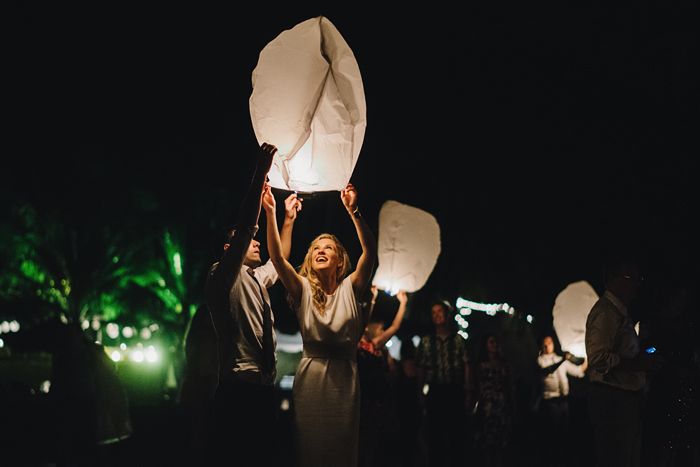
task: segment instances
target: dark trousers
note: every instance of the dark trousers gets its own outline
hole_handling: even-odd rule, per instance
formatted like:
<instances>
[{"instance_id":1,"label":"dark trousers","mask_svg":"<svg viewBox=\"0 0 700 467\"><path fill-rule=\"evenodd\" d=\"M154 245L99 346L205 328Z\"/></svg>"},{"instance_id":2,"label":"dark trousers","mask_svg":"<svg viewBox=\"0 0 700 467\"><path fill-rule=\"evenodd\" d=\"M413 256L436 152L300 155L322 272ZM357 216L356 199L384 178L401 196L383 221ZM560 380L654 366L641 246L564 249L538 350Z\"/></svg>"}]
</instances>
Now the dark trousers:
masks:
<instances>
[{"instance_id":1,"label":"dark trousers","mask_svg":"<svg viewBox=\"0 0 700 467\"><path fill-rule=\"evenodd\" d=\"M274 387L235 381L220 381L214 397L215 440L217 465L236 466L275 466L277 438L276 408Z\"/></svg>"},{"instance_id":2,"label":"dark trousers","mask_svg":"<svg viewBox=\"0 0 700 467\"><path fill-rule=\"evenodd\" d=\"M595 434L597 466L624 467L638 467L640 463L641 431L642 427L640 411L640 392L623 390L601 383L592 383L589 392L588 410Z\"/></svg>"},{"instance_id":3,"label":"dark trousers","mask_svg":"<svg viewBox=\"0 0 700 467\"><path fill-rule=\"evenodd\" d=\"M569 426L569 413L567 396L548 399L542 399L540 403L540 410L542 427L541 431L545 436L543 437L546 441L542 447L542 455L548 459L547 464L554 466L564 465L568 462L569 450L567 438Z\"/></svg>"},{"instance_id":4,"label":"dark trousers","mask_svg":"<svg viewBox=\"0 0 700 467\"><path fill-rule=\"evenodd\" d=\"M465 457L465 448L469 449L467 442L467 425L465 399L466 395L464 389L458 384L446 384L442 385L430 384L428 393L426 397L426 411L429 463L430 467L436 467L462 465Z\"/></svg>"}]
</instances>

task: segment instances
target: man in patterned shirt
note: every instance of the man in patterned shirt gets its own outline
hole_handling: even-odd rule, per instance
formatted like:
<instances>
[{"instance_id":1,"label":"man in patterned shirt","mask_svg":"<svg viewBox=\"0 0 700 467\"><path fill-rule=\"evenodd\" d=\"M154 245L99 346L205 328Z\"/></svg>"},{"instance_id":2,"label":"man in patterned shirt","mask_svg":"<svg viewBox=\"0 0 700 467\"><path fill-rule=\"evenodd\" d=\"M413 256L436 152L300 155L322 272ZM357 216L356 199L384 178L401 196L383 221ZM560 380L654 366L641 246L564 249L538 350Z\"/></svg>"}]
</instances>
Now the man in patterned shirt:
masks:
<instances>
[{"instance_id":1,"label":"man in patterned shirt","mask_svg":"<svg viewBox=\"0 0 700 467\"><path fill-rule=\"evenodd\" d=\"M426 395L426 409L430 466L459 465L464 457L464 441L466 437L466 411L470 403L469 396L471 392L467 353L463 338L451 330L450 324L451 308L446 302L436 302L431 309L434 332L422 338L417 350L416 359L420 367L423 381L428 384L428 391Z\"/></svg>"}]
</instances>

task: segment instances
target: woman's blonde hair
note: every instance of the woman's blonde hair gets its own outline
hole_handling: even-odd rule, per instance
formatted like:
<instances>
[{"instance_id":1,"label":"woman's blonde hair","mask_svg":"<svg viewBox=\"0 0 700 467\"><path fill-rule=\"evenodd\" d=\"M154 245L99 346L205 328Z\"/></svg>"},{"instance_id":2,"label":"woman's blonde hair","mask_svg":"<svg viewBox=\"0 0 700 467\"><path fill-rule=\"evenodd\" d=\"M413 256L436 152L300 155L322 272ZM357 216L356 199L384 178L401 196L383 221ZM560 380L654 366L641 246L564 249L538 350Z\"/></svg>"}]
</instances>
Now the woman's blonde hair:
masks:
<instances>
[{"instance_id":1,"label":"woman's blonde hair","mask_svg":"<svg viewBox=\"0 0 700 467\"><path fill-rule=\"evenodd\" d=\"M349 274L351 270L351 266L350 259L345 249L338 239L334 235L325 233L320 235L310 243L307 253L301 266L300 266L298 274L308 279L312 292L312 299L316 308L323 317L325 314L326 294L321 285L320 281L312 267L312 255L313 249L317 242L324 239L329 239L333 241L336 247L336 251L342 263L338 267L336 274L337 284L340 284Z\"/></svg>"}]
</instances>

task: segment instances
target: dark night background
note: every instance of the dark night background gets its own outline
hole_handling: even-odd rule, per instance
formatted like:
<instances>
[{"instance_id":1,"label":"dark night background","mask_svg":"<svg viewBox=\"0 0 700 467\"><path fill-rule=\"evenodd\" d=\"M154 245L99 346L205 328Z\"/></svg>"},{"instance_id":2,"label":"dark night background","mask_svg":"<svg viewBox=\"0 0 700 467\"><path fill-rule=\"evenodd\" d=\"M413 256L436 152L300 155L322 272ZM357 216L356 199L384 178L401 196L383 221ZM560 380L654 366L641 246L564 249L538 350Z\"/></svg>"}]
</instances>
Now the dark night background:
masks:
<instances>
[{"instance_id":1,"label":"dark night background","mask_svg":"<svg viewBox=\"0 0 700 467\"><path fill-rule=\"evenodd\" d=\"M203 301L203 277L215 258L210 247L217 229L234 221L251 176L255 140L248 109L252 73L261 49L282 31L312 17L324 15L335 25L356 55L365 86L368 125L362 151L351 180L357 189L363 214L376 234L379 209L390 199L433 213L441 228L442 253L426 287L410 296L404 332L409 335L428 330L430 302L437 298L511 304L521 315L532 314L537 331L551 327L551 311L557 294L569 283L585 279L602 294L601 268L606 259L622 250L640 257L648 291L674 277L688 282L697 293L699 248L697 168L700 97L698 2L652 3L598 7L581 3L425 3L413 7L364 2L282 4L260 1L198 6L176 3L26 2L5 14L3 113L6 117L0 184L0 204L3 218L17 203L30 202L40 214L73 226L77 240L106 226L127 226L135 236L165 228L184 233L184 267L197 285L188 292L196 305ZM360 245L336 193L321 193L307 199L296 223L291 262L300 264L309 241L324 230L338 235L356 262ZM285 309L281 284L272 293L278 330L296 332L295 317ZM382 296L379 304L391 313L397 304ZM156 419L143 408L141 419ZM257 237L264 242L264 221Z\"/></svg>"},{"instance_id":2,"label":"dark night background","mask_svg":"<svg viewBox=\"0 0 700 467\"><path fill-rule=\"evenodd\" d=\"M207 251L215 228L234 219L250 174L250 155L256 143L249 116L250 77L260 50L280 32L321 13L333 22L355 53L363 75L368 111L366 139L351 181L357 186L365 216L375 230L381 204L389 198L433 213L442 228L442 254L427 286L413 297L409 318L423 312L433 297L507 303L546 322L556 294L570 282L585 279L600 291L599 270L605 259L622 248L642 256L648 276L665 274L668 269L693 274L698 257L696 160L698 152L697 4L620 6L612 10L580 5L496 4L459 8L437 3L422 8L370 6L359 3L320 7L262 2L215 7L40 3L28 6L10 18L15 27L8 49L11 86L5 88L5 111L11 143L4 148L3 203L21 196L39 207L85 223L108 218L187 225L190 247ZM352 251L358 250L351 223L345 221L342 205L322 195L308 201L298 221L292 260L298 265L309 240L322 229L338 233Z\"/></svg>"}]
</instances>

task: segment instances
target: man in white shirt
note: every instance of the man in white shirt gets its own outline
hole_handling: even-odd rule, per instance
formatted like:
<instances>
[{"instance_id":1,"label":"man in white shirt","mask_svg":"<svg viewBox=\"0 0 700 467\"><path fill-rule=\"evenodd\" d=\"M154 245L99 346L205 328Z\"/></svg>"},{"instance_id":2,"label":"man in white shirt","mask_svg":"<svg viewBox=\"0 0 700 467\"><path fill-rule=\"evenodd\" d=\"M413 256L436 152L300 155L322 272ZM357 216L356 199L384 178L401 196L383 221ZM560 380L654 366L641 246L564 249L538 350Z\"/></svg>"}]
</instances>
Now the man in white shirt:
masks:
<instances>
[{"instance_id":1,"label":"man in white shirt","mask_svg":"<svg viewBox=\"0 0 700 467\"><path fill-rule=\"evenodd\" d=\"M545 336L542 340L541 352L538 358L538 364L541 369L541 375L543 379L543 399L540 404L540 412L542 419L544 437L552 444L543 448L548 449L551 457L549 465L563 465L567 462L564 449L568 432L568 416L569 410L568 405L569 383L567 374L578 378L584 377L587 366L587 359L580 366L572 363L568 351L564 357L557 355L554 350L554 339L550 336Z\"/></svg>"},{"instance_id":2,"label":"man in white shirt","mask_svg":"<svg viewBox=\"0 0 700 467\"><path fill-rule=\"evenodd\" d=\"M276 337L274 331L274 318L271 312L267 290L278 278L271 261L261 266L259 243L253 238L258 229L257 222L260 212L261 200L269 165L262 156L273 156L277 149L264 143L249 193L242 208L238 223L229 233L222 246L223 257L211 267L206 281L205 296L216 332L219 361L219 381L214 398L215 446L218 464L253 465L271 465L274 461L274 450L269 441L275 436L276 416L274 385L276 374L275 357ZM291 232L301 201L293 193L285 203L286 213L281 235L284 253L288 256L291 248Z\"/></svg>"},{"instance_id":3,"label":"man in white shirt","mask_svg":"<svg viewBox=\"0 0 700 467\"><path fill-rule=\"evenodd\" d=\"M606 291L593 307L587 319L585 340L591 384L588 407L595 434L597 466L639 466L639 459L641 436L640 395L645 383L645 372L657 370L663 361L660 357L647 353L640 349L638 337L628 311L628 305L642 281L637 263L621 256L610 259L603 269Z\"/></svg>"}]
</instances>

